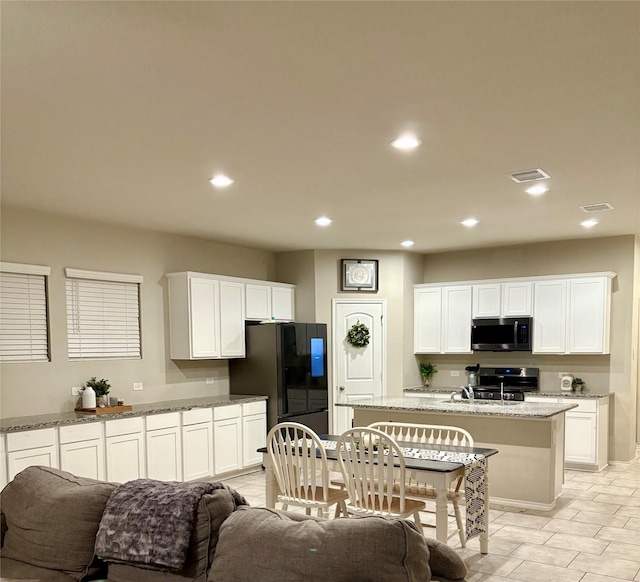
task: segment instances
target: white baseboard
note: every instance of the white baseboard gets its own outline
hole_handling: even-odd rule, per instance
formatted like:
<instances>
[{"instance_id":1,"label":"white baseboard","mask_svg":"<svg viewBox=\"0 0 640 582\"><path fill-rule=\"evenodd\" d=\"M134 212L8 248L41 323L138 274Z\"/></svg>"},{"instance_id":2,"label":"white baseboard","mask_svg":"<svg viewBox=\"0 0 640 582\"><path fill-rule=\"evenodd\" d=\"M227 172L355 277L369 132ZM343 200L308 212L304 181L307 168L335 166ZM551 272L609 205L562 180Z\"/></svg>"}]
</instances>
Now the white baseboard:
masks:
<instances>
[{"instance_id":1,"label":"white baseboard","mask_svg":"<svg viewBox=\"0 0 640 582\"><path fill-rule=\"evenodd\" d=\"M490 495L490 508L499 509L497 506L511 507L521 509L528 509L542 511L551 511L556 505L555 501L550 504L541 503L503 498L498 498Z\"/></svg>"}]
</instances>

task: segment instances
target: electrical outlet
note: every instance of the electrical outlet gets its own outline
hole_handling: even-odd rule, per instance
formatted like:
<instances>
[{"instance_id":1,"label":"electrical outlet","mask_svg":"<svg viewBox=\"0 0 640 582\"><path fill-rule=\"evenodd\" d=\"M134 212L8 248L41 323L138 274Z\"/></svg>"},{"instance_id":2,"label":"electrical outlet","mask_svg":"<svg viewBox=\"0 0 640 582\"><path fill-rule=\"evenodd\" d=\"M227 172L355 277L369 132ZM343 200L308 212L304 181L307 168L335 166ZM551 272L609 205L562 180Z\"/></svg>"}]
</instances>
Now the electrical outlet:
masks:
<instances>
[{"instance_id":1,"label":"electrical outlet","mask_svg":"<svg viewBox=\"0 0 640 582\"><path fill-rule=\"evenodd\" d=\"M138 391L143 390L143 383L141 382L135 382L137 383L133 383L133 389L134 391Z\"/></svg>"},{"instance_id":2,"label":"electrical outlet","mask_svg":"<svg viewBox=\"0 0 640 582\"><path fill-rule=\"evenodd\" d=\"M82 392L82 388L80 387L72 387L71 390L71 395L74 396L80 396Z\"/></svg>"},{"instance_id":3,"label":"electrical outlet","mask_svg":"<svg viewBox=\"0 0 640 582\"><path fill-rule=\"evenodd\" d=\"M207 377L206 380L206 384L214 384L215 379L213 378L215 377Z\"/></svg>"},{"instance_id":4,"label":"electrical outlet","mask_svg":"<svg viewBox=\"0 0 640 582\"><path fill-rule=\"evenodd\" d=\"M460 373L459 372L458 370L451 370L450 373L451 376L454 377L458 377Z\"/></svg>"}]
</instances>

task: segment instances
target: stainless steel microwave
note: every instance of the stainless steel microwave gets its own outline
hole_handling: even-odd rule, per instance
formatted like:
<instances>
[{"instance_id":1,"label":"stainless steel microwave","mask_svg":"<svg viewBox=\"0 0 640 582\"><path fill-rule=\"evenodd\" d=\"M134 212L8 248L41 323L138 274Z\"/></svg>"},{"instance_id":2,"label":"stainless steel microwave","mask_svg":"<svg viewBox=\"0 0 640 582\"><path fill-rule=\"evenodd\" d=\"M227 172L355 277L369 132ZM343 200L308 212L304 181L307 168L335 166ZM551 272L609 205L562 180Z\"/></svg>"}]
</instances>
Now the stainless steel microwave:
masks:
<instances>
[{"instance_id":1,"label":"stainless steel microwave","mask_svg":"<svg viewBox=\"0 0 640 582\"><path fill-rule=\"evenodd\" d=\"M474 319L472 323L471 337L472 351L532 351L532 318L528 317L519 318L506 318Z\"/></svg>"}]
</instances>

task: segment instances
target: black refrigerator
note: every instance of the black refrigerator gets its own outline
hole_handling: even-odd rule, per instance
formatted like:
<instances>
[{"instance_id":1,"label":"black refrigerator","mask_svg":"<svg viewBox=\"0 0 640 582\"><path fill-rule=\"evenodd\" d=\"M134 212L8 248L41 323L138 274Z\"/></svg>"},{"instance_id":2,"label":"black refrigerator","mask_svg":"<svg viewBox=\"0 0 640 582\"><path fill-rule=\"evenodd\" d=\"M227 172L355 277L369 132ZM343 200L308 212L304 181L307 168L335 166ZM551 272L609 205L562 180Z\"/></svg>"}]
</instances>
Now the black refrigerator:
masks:
<instances>
[{"instance_id":1,"label":"black refrigerator","mask_svg":"<svg viewBox=\"0 0 640 582\"><path fill-rule=\"evenodd\" d=\"M327 325L322 323L266 323L246 326L246 358L230 360L230 394L258 394L268 396L268 429L281 422L296 422L306 425L319 434L328 434L328 394L326 349Z\"/></svg>"}]
</instances>

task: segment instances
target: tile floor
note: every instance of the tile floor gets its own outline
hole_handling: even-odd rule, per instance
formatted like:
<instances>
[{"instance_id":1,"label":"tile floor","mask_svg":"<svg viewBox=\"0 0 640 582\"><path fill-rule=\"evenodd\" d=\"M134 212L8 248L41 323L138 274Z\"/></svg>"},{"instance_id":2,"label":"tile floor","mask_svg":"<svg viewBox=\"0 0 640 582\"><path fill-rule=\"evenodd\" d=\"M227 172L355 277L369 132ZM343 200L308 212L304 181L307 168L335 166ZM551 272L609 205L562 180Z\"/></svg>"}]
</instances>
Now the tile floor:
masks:
<instances>
[{"instance_id":1,"label":"tile floor","mask_svg":"<svg viewBox=\"0 0 640 582\"><path fill-rule=\"evenodd\" d=\"M461 548L456 536L449 541L466 562L469 571L468 582L542 581L603 582L631 581L640 582L640 460L626 466L617 465L608 467L599 473L591 473L567 470L562 494L555 509L549 512L528 510L494 509L490 511L490 534L489 555L480 555L478 538L470 540L465 549ZM228 484L242 493L253 506L265 506L264 470L225 480ZM425 514L425 521L434 523L432 514ZM427 535L435 535L434 530L425 529Z\"/></svg>"}]
</instances>

